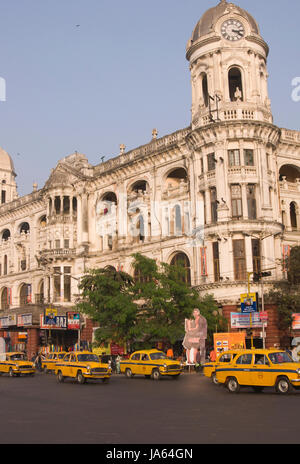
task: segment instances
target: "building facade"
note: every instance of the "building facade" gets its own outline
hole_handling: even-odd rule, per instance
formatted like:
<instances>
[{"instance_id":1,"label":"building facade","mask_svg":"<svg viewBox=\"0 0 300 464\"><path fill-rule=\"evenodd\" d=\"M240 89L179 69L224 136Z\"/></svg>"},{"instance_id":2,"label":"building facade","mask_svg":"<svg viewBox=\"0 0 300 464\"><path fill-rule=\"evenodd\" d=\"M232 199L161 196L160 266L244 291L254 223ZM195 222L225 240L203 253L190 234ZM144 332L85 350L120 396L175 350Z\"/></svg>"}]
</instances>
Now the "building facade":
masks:
<instances>
[{"instance_id":1,"label":"building facade","mask_svg":"<svg viewBox=\"0 0 300 464\"><path fill-rule=\"evenodd\" d=\"M197 24L187 45L186 56L190 66L192 94L191 126L160 138L154 128L150 143L130 151L122 144L118 156L93 167L85 155L76 152L60 160L41 189L34 185L32 194L18 197L13 162L4 150L0 150L1 207L0 212L0 334L12 345L22 344L21 332L26 340L29 353L36 350L44 329L49 334L42 318L44 308L53 305L62 316L72 309L79 293L78 282L85 271L91 268L112 266L132 274L132 253L139 252L162 262L183 264L186 269L186 279L203 294L213 294L230 325L230 312L238 312L240 304L240 295L247 292L249 282L252 290L260 296L286 275L281 261L292 246L300 244L300 132L280 128L274 125L268 90L267 58L269 50L260 33L258 24L250 14L232 3L223 0L205 13ZM281 335L276 328L276 312L268 306L267 346L279 343ZM92 324L85 319L81 336L89 342L92 337ZM253 283L253 275L262 271L272 272L262 283ZM73 344L77 339L77 333L66 333L67 340ZM51 342L66 343L60 336L52 333Z\"/></svg>"}]
</instances>

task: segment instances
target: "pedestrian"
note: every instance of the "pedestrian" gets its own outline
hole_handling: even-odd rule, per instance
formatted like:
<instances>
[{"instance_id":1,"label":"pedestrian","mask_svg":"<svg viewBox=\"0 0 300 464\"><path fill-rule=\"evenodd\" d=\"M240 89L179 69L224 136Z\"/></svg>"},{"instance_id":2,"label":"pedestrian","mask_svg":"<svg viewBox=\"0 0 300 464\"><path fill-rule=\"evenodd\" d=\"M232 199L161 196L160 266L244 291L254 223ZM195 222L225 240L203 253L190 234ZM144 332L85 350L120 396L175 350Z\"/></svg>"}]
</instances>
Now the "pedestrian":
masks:
<instances>
[{"instance_id":1,"label":"pedestrian","mask_svg":"<svg viewBox=\"0 0 300 464\"><path fill-rule=\"evenodd\" d=\"M174 355L173 350L171 346L169 346L169 347L166 354L169 359L173 359L174 357Z\"/></svg>"},{"instance_id":2,"label":"pedestrian","mask_svg":"<svg viewBox=\"0 0 300 464\"><path fill-rule=\"evenodd\" d=\"M215 362L216 360L216 353L214 349L214 347L210 353L209 357L211 362Z\"/></svg>"},{"instance_id":3,"label":"pedestrian","mask_svg":"<svg viewBox=\"0 0 300 464\"><path fill-rule=\"evenodd\" d=\"M33 356L31 358L31 362L33 362L34 363L36 359L37 355L36 353L33 353Z\"/></svg>"},{"instance_id":4,"label":"pedestrian","mask_svg":"<svg viewBox=\"0 0 300 464\"><path fill-rule=\"evenodd\" d=\"M37 355L35 361L35 365L38 371L41 371L42 369L42 360L41 353L37 353L39 354Z\"/></svg>"}]
</instances>

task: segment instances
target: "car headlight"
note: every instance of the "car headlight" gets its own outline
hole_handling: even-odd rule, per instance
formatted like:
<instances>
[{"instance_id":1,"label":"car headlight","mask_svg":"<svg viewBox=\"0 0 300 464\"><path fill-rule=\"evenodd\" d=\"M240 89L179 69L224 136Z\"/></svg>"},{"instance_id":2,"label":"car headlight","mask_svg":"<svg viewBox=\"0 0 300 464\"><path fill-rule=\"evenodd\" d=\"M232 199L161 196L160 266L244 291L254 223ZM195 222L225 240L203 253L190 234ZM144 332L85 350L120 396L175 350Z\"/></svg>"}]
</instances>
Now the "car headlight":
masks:
<instances>
[{"instance_id":1,"label":"car headlight","mask_svg":"<svg viewBox=\"0 0 300 464\"><path fill-rule=\"evenodd\" d=\"M298 369L296 369L297 374L300 376L300 368Z\"/></svg>"},{"instance_id":2,"label":"car headlight","mask_svg":"<svg viewBox=\"0 0 300 464\"><path fill-rule=\"evenodd\" d=\"M19 368L19 365L17 364L16 363L15 367L18 371Z\"/></svg>"},{"instance_id":3,"label":"car headlight","mask_svg":"<svg viewBox=\"0 0 300 464\"><path fill-rule=\"evenodd\" d=\"M91 369L90 365L87 365L86 369L87 367L87 371L90 371Z\"/></svg>"}]
</instances>

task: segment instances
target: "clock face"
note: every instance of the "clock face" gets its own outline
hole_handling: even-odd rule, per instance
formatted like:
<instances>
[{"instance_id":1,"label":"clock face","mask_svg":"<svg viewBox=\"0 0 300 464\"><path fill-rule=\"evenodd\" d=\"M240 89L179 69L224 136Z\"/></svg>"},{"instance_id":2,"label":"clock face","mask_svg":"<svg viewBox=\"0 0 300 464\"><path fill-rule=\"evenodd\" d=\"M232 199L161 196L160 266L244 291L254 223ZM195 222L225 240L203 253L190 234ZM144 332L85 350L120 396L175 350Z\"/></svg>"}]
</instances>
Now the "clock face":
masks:
<instances>
[{"instance_id":1,"label":"clock face","mask_svg":"<svg viewBox=\"0 0 300 464\"><path fill-rule=\"evenodd\" d=\"M230 41L237 41L241 39L245 36L245 30L243 25L240 21L233 19L225 21L222 25L221 30L222 36L226 39Z\"/></svg>"}]
</instances>

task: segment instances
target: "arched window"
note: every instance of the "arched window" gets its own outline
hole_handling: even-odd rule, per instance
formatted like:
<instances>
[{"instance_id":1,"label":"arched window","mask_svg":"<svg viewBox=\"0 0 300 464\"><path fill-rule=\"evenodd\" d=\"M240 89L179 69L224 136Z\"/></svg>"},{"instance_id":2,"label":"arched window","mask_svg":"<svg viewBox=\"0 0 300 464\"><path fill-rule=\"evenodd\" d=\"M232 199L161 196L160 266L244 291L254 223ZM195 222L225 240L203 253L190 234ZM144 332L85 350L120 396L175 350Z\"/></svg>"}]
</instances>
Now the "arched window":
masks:
<instances>
[{"instance_id":1,"label":"arched window","mask_svg":"<svg viewBox=\"0 0 300 464\"><path fill-rule=\"evenodd\" d=\"M204 104L207 108L209 104L208 81L207 80L207 75L204 73L202 77L202 92Z\"/></svg>"},{"instance_id":2,"label":"arched window","mask_svg":"<svg viewBox=\"0 0 300 464\"><path fill-rule=\"evenodd\" d=\"M290 205L290 215L291 225L292 229L296 230L297 228L297 207L295 202L291 202Z\"/></svg>"},{"instance_id":3,"label":"arched window","mask_svg":"<svg viewBox=\"0 0 300 464\"><path fill-rule=\"evenodd\" d=\"M28 223L26 222L25 222L21 224L19 229L20 231L20 233L25 233L25 234L29 233L30 229L30 227Z\"/></svg>"},{"instance_id":4,"label":"arched window","mask_svg":"<svg viewBox=\"0 0 300 464\"><path fill-rule=\"evenodd\" d=\"M39 224L40 228L45 228L47 224L47 220L46 215L43 215L39 220Z\"/></svg>"},{"instance_id":5,"label":"arched window","mask_svg":"<svg viewBox=\"0 0 300 464\"><path fill-rule=\"evenodd\" d=\"M296 166L292 165L285 165L281 167L279 173L279 180L282 181L284 177L286 181L292 183L296 183L298 178L300 178L300 168Z\"/></svg>"},{"instance_id":6,"label":"arched window","mask_svg":"<svg viewBox=\"0 0 300 464\"><path fill-rule=\"evenodd\" d=\"M228 76L229 86L229 92L230 100L233 101L239 101L239 100L243 101L244 99L243 92L242 77L240 69L236 67L234 67L229 70Z\"/></svg>"},{"instance_id":7,"label":"arched window","mask_svg":"<svg viewBox=\"0 0 300 464\"><path fill-rule=\"evenodd\" d=\"M9 230L7 229L5 229L2 233L2 240L7 241L10 237L11 235Z\"/></svg>"},{"instance_id":8,"label":"arched window","mask_svg":"<svg viewBox=\"0 0 300 464\"><path fill-rule=\"evenodd\" d=\"M131 192L133 192L137 193L141 192L145 193L148 189L148 183L146 181L142 180L140 181L135 182L131 188Z\"/></svg>"},{"instance_id":9,"label":"arched window","mask_svg":"<svg viewBox=\"0 0 300 464\"><path fill-rule=\"evenodd\" d=\"M29 284L27 284L23 283L20 289L20 305L25 305L29 303L31 303L31 285Z\"/></svg>"},{"instance_id":10,"label":"arched window","mask_svg":"<svg viewBox=\"0 0 300 464\"><path fill-rule=\"evenodd\" d=\"M175 255L172 259L170 264L173 266L179 266L184 269L184 274L182 278L184 282L185 282L190 285L191 283L191 279L190 262L188 257L185 253L181 253L183 252L175 254Z\"/></svg>"},{"instance_id":11,"label":"arched window","mask_svg":"<svg viewBox=\"0 0 300 464\"><path fill-rule=\"evenodd\" d=\"M4 310L9 309L10 304L9 297L9 292L7 287L4 287L1 294L1 309Z\"/></svg>"}]
</instances>

